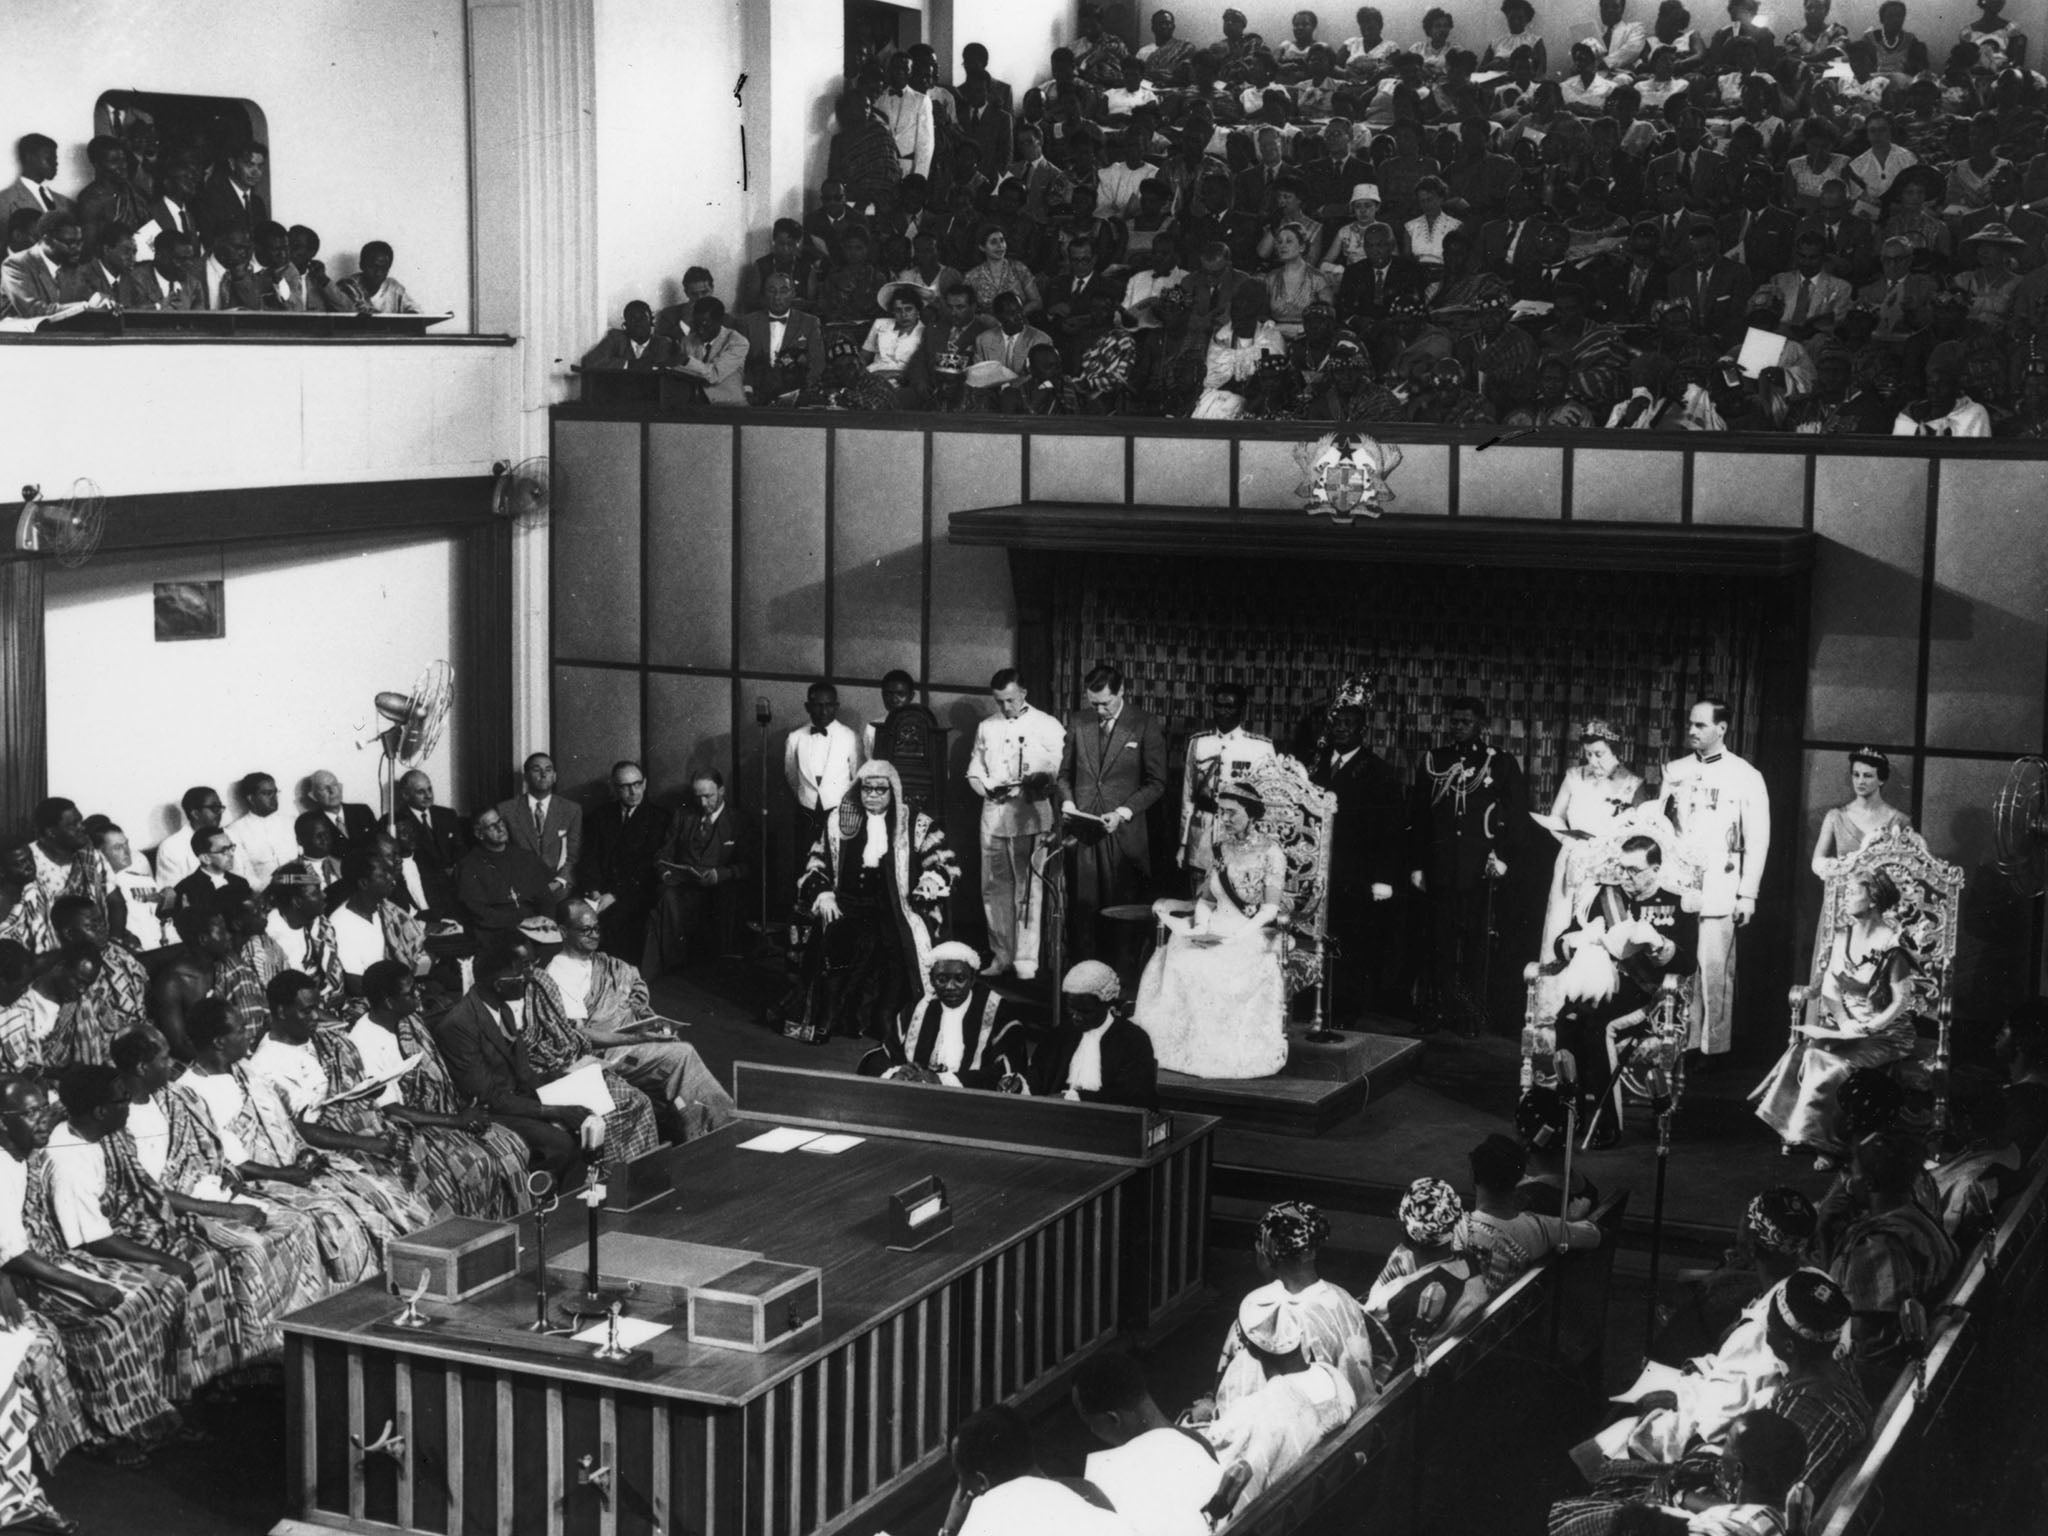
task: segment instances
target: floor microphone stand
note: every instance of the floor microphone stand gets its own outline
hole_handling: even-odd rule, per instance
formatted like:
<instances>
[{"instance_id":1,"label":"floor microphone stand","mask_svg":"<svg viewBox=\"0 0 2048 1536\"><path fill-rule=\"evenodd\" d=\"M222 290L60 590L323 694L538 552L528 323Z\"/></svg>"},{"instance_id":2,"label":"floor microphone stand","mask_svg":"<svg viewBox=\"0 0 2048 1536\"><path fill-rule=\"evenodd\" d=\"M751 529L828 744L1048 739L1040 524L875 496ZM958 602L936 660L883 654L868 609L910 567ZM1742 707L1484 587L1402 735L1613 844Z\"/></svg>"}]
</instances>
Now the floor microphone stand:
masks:
<instances>
[{"instance_id":1,"label":"floor microphone stand","mask_svg":"<svg viewBox=\"0 0 2048 1536\"><path fill-rule=\"evenodd\" d=\"M1671 1078L1661 1066L1650 1071L1651 1105L1657 1128L1656 1168L1649 1268L1645 1347L1646 1358L1655 1339L1658 1307L1658 1288L1668 1166L1671 1147L1672 1121L1676 1105L1676 1097Z\"/></svg>"},{"instance_id":2,"label":"floor microphone stand","mask_svg":"<svg viewBox=\"0 0 2048 1536\"><path fill-rule=\"evenodd\" d=\"M1040 839L1040 856L1033 861L1035 878L1042 883L1041 930L1044 934L1045 970L1051 983L1050 1034L1056 1036L1061 1028L1063 1005L1062 985L1065 968L1065 912L1066 906L1065 855L1078 841L1069 834L1057 834Z\"/></svg>"}]
</instances>

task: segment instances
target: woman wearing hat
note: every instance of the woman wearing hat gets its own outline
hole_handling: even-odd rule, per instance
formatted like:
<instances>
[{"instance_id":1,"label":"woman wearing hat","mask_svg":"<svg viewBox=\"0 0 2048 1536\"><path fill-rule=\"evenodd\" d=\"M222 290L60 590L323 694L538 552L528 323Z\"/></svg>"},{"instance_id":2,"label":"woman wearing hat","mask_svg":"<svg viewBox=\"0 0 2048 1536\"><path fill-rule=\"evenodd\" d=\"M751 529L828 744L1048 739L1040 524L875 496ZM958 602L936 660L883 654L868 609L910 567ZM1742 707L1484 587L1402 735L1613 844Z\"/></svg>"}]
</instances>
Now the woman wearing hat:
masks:
<instances>
[{"instance_id":1,"label":"woman wearing hat","mask_svg":"<svg viewBox=\"0 0 2048 1536\"><path fill-rule=\"evenodd\" d=\"M1979 227L1964 240L1965 254L1974 258L1975 266L1954 276L1953 287L1970 297L1969 325L1995 333L2003 333L2015 294L2023 278L2012 267L2018 253L2026 249L2025 243L2003 222L1992 222Z\"/></svg>"},{"instance_id":2,"label":"woman wearing hat","mask_svg":"<svg viewBox=\"0 0 2048 1536\"><path fill-rule=\"evenodd\" d=\"M1363 1301L1367 1319L1384 1329L1392 1349L1387 1358L1374 1361L1381 1383L1412 1365L1418 1352L1457 1332L1485 1307L1488 1297L1478 1263L1464 1249L1458 1235L1464 1216L1464 1206L1452 1186L1439 1178L1425 1177L1413 1181L1397 1208L1405 1239L1394 1247Z\"/></svg>"},{"instance_id":3,"label":"woman wearing hat","mask_svg":"<svg viewBox=\"0 0 2048 1536\"><path fill-rule=\"evenodd\" d=\"M1836 1156L1844 1150L1837 1136L1835 1095L1854 1069L1879 1067L1911 1056L1915 1042L1910 990L1904 985L1915 961L1890 916L1901 896L1893 877L1880 868L1853 880L1843 897L1847 920L1832 938L1819 991L1778 1064L1751 1095L1758 1116L1779 1135L1788 1153L1805 1147Z\"/></svg>"},{"instance_id":4,"label":"woman wearing hat","mask_svg":"<svg viewBox=\"0 0 2048 1536\"><path fill-rule=\"evenodd\" d=\"M888 762L868 762L858 771L852 788L810 852L797 892L798 907L814 916L818 928L803 957L802 1034L816 1044L833 1034L883 1038L903 1010L921 993L948 898L959 870L943 832L930 817L905 803L898 773Z\"/></svg>"},{"instance_id":5,"label":"woman wearing hat","mask_svg":"<svg viewBox=\"0 0 2048 1536\"><path fill-rule=\"evenodd\" d=\"M1604 718L1589 718L1578 734L1579 762L1565 773L1547 816L1537 820L1557 837L1563 846L1555 864L1543 930L1541 954L1553 954L1555 942L1572 920L1576 899L1586 881L1594 876L1591 851L1596 841L1612 830L1620 817L1644 798L1644 780L1625 765L1622 755L1630 746L1619 730Z\"/></svg>"},{"instance_id":6,"label":"woman wearing hat","mask_svg":"<svg viewBox=\"0 0 2048 1536\"><path fill-rule=\"evenodd\" d=\"M1934 212L1945 192L1945 181L1940 171L1931 165L1915 164L1900 172L1892 182L1885 200L1886 211L1880 223L1880 238L1902 238L1918 250L1926 250L1945 260L1951 248L1950 230Z\"/></svg>"},{"instance_id":7,"label":"woman wearing hat","mask_svg":"<svg viewBox=\"0 0 2048 1536\"><path fill-rule=\"evenodd\" d=\"M1217 789L1217 830L1208 876L1192 913L1184 918L1163 902L1158 909L1168 941L1155 950L1143 973L1134 1012L1135 1022L1151 1036L1159 1067L1199 1077L1244 1079L1275 1075L1288 1059L1284 1025L1286 1005L1277 924L1291 904L1285 881L1285 860L1278 843L1255 827L1266 807L1248 784L1228 783Z\"/></svg>"}]
</instances>

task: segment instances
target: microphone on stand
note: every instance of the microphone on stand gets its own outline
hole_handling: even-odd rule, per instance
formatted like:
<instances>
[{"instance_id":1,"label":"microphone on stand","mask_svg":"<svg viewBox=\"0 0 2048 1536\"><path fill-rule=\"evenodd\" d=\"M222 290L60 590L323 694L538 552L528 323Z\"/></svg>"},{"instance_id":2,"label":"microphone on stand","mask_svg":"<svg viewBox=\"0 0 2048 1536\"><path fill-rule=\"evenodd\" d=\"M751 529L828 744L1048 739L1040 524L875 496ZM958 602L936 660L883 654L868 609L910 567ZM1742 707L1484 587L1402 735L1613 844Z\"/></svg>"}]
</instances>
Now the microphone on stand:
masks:
<instances>
[{"instance_id":1,"label":"microphone on stand","mask_svg":"<svg viewBox=\"0 0 2048 1536\"><path fill-rule=\"evenodd\" d=\"M1673 1106L1674 1095L1671 1075L1662 1065L1651 1066L1646 1074L1653 1115L1661 1117L1667 1114Z\"/></svg>"},{"instance_id":2,"label":"microphone on stand","mask_svg":"<svg viewBox=\"0 0 2048 1536\"><path fill-rule=\"evenodd\" d=\"M772 709L770 699L766 696L757 696L755 703L755 720L758 725L764 726L770 723L772 719Z\"/></svg>"}]
</instances>

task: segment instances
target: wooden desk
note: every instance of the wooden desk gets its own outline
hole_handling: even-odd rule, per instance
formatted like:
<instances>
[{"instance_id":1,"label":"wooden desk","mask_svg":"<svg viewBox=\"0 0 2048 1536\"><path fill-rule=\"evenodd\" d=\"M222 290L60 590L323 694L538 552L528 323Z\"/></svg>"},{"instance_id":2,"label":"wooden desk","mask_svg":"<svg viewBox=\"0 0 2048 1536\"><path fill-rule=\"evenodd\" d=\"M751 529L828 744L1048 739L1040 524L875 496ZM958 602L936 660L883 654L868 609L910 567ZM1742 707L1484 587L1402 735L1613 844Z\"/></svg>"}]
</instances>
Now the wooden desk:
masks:
<instances>
[{"instance_id":1,"label":"wooden desk","mask_svg":"<svg viewBox=\"0 0 2048 1536\"><path fill-rule=\"evenodd\" d=\"M1124 1273L1122 1325L1140 1331L1192 1296L1204 1281L1210 1163L1217 1118L1183 1111L1171 1114L1172 1135L1149 1145L1147 1113L1131 1107L961 1090L741 1061L734 1065L733 1093L739 1112L753 1119L782 1124L908 1137L924 1141L1117 1164L1142 1171L1129 1187L1122 1211Z\"/></svg>"},{"instance_id":2,"label":"wooden desk","mask_svg":"<svg viewBox=\"0 0 2048 1536\"><path fill-rule=\"evenodd\" d=\"M293 1515L312 1524L347 1530L549 1536L795 1536L844 1529L879 1499L943 1460L949 1428L978 1407L1043 1390L1113 1334L1122 1313L1127 1194L1164 1166L877 1135L837 1157L741 1150L762 1125L744 1122L666 1154L676 1193L607 1227L743 1249L822 1268L825 1307L821 1327L761 1356L687 1344L679 1328L652 1341L653 1371L637 1378L375 1328L398 1308L376 1284L362 1285L285 1320ZM956 1215L953 1233L914 1253L885 1249L887 1195L928 1172L944 1179ZM518 1281L458 1307L425 1310L517 1327L532 1319L531 1219L523 1224L529 1255ZM575 1246L585 1235L581 1209L564 1207L549 1228L550 1253ZM582 1457L611 1470L609 1497L578 1481ZM389 1422L404 1441L402 1456L363 1455Z\"/></svg>"}]
</instances>

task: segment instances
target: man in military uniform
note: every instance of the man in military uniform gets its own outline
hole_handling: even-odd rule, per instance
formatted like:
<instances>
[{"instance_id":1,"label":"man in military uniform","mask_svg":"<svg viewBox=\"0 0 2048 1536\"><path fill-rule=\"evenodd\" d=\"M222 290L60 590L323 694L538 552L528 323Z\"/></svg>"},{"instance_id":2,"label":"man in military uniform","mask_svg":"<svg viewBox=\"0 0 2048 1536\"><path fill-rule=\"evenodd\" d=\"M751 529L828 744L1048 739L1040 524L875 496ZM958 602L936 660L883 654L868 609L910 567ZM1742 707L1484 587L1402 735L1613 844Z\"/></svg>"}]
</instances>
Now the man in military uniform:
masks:
<instances>
[{"instance_id":1,"label":"man in military uniform","mask_svg":"<svg viewBox=\"0 0 2048 1536\"><path fill-rule=\"evenodd\" d=\"M1209 692L1213 727L1195 734L1186 746L1177 865L1187 871L1191 887L1197 895L1210 867L1214 819L1217 809L1214 793L1221 783L1248 778L1255 768L1275 755L1269 738L1243 728L1247 694L1241 685L1226 681L1214 684Z\"/></svg>"},{"instance_id":2,"label":"man in military uniform","mask_svg":"<svg viewBox=\"0 0 2048 1536\"><path fill-rule=\"evenodd\" d=\"M1449 740L1423 755L1411 802L1411 884L1428 899L1438 1014L1473 1033L1486 1019L1489 911L1492 885L1508 872L1500 846L1513 836L1526 809L1525 785L1519 763L1481 740L1481 704L1475 697L1461 696L1449 701Z\"/></svg>"},{"instance_id":3,"label":"man in military uniform","mask_svg":"<svg viewBox=\"0 0 2048 1536\"><path fill-rule=\"evenodd\" d=\"M1590 1146L1597 1150L1613 1146L1621 1130L1611 1092L1614 1075L1640 1052L1649 1031L1649 1015L1666 977L1690 975L1697 967L1700 920L1684 907L1679 894L1661 885L1662 852L1653 838L1638 835L1624 840L1617 863L1618 884L1601 885L1588 910L1558 938L1555 959L1570 962L1577 951L1598 946L1614 961L1615 990L1601 1002L1567 1002L1558 1020L1558 1045L1572 1053L1579 1085L1581 1124L1592 1127Z\"/></svg>"},{"instance_id":4,"label":"man in military uniform","mask_svg":"<svg viewBox=\"0 0 2048 1536\"><path fill-rule=\"evenodd\" d=\"M1400 905L1395 899L1409 826L1407 799L1395 769L1364 744L1365 708L1344 702L1329 712L1326 725L1327 746L1313 763L1311 781L1337 796L1331 854L1327 928L1337 945L1331 1010L1333 1021L1353 1020L1369 1006L1384 1010L1395 1008L1387 961L1398 952Z\"/></svg>"},{"instance_id":5,"label":"man in military uniform","mask_svg":"<svg viewBox=\"0 0 2048 1536\"><path fill-rule=\"evenodd\" d=\"M1735 991L1737 930L1752 921L1770 843L1770 808L1767 787L1754 765L1724 747L1731 713L1724 699L1704 698L1694 704L1689 716L1688 741L1694 753L1664 766L1662 808L1702 873L1698 946L1700 981L1693 1008L1690 1045L1710 1057L1732 1050L1732 1009Z\"/></svg>"}]
</instances>

